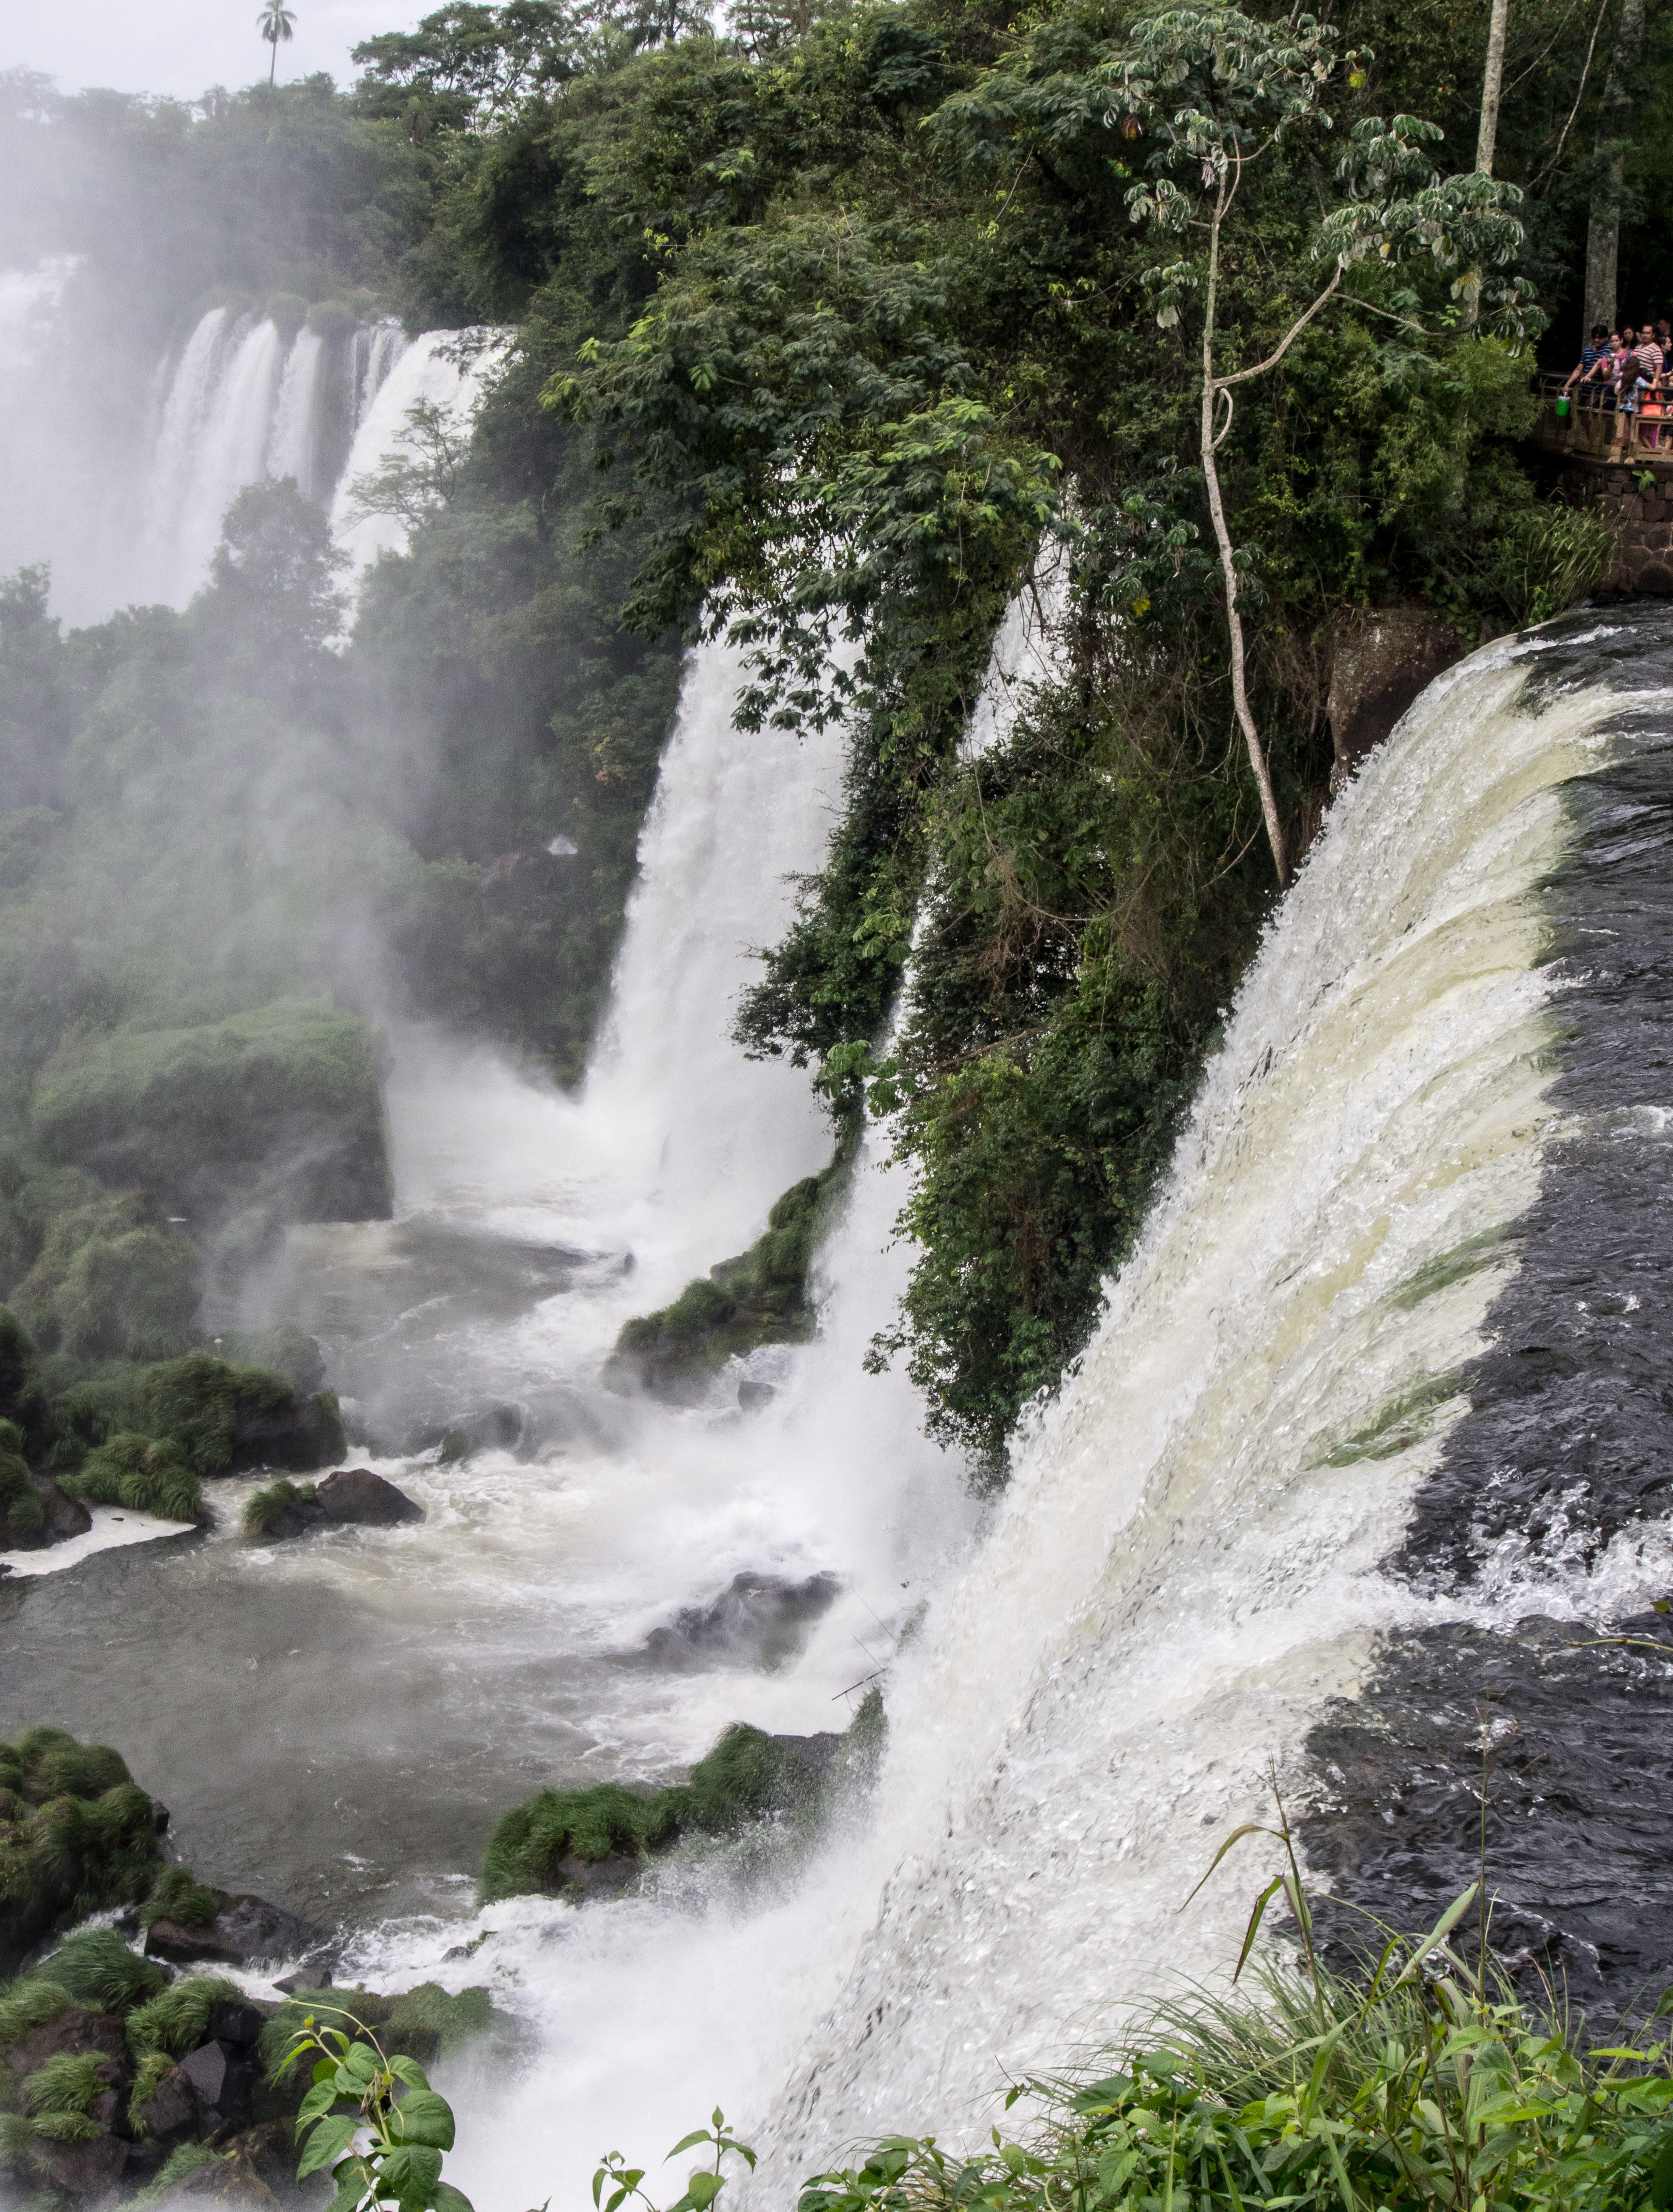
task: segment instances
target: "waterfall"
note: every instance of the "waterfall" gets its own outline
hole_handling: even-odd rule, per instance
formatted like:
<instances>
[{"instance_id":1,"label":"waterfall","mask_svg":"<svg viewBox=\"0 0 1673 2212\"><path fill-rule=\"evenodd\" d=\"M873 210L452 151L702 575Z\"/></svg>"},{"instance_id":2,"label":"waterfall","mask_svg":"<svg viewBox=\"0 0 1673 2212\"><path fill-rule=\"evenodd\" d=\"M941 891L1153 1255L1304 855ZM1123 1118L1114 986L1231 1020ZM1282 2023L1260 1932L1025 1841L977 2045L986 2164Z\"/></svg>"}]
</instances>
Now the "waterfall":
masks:
<instances>
[{"instance_id":1,"label":"waterfall","mask_svg":"<svg viewBox=\"0 0 1673 2212\"><path fill-rule=\"evenodd\" d=\"M1262 1814L1269 1761L1294 1785L1305 1737L1325 1709L1361 1687L1378 1633L1433 1614L1469 1618L1487 1598L1425 1596L1384 1569L1469 1401L1457 1376L1485 1346L1487 1313L1518 1268L1512 1229L1531 1206L1565 1119L1551 1099L1555 993L1537 887L1566 851L1565 784L1603 765L1621 693L1597 676L1528 697L1554 638L1488 647L1435 684L1340 802L1247 980L1162 1194L1078 1372L1028 1443L997 1522L894 1692L891 1735L846 1985L782 2095L769 2140L782 2182L870 2133L983 2126L1001 2082L1116 2029L1125 2004L1224 1971L1235 1954L1254 1873L1224 1871L1183 1919L1177 1911L1232 1826ZM1562 1616L1643 1600L1662 1564L1627 1558L1609 1595L1565 1565L1550 1568L1512 1605Z\"/></svg>"},{"instance_id":2,"label":"waterfall","mask_svg":"<svg viewBox=\"0 0 1673 2212\"><path fill-rule=\"evenodd\" d=\"M443 405L457 425L466 428L497 352L492 343L479 345L468 366L457 366L450 349L458 333L431 333L409 343L397 323L362 325L340 338L306 326L287 337L271 319L217 307L199 318L173 365L163 371L147 470L137 571L122 580L127 595L145 594L181 606L204 582L228 505L240 489L267 476L295 477L306 497L331 501L336 533L357 569L380 550L405 544L405 528L390 517L352 520L351 484L404 448L406 410L421 398Z\"/></svg>"},{"instance_id":3,"label":"waterfall","mask_svg":"<svg viewBox=\"0 0 1673 2212\"><path fill-rule=\"evenodd\" d=\"M355 486L389 459L413 454L407 416L412 408L423 403L440 407L451 430L465 438L489 376L502 356L503 344L485 332L430 332L413 341L392 362L365 404L332 509L333 532L357 571L386 550L400 550L406 544L407 528L398 516L358 514L354 499ZM463 339L471 349L462 362L456 349ZM374 346L370 366L374 370L380 355Z\"/></svg>"},{"instance_id":4,"label":"waterfall","mask_svg":"<svg viewBox=\"0 0 1673 2212\"><path fill-rule=\"evenodd\" d=\"M639 867L606 1022L587 1088L587 1109L623 1148L630 1177L658 1218L670 1291L737 1248L740 1229L753 1234L774 1199L829 1159L832 1136L805 1073L783 1062L748 1063L730 1035L739 992L759 974L753 955L779 940L792 915L792 873L818 865L841 812L843 750L838 727L800 738L782 731L739 732L731 720L743 668L733 650L718 642L703 646L689 664L677 721L639 843Z\"/></svg>"}]
</instances>

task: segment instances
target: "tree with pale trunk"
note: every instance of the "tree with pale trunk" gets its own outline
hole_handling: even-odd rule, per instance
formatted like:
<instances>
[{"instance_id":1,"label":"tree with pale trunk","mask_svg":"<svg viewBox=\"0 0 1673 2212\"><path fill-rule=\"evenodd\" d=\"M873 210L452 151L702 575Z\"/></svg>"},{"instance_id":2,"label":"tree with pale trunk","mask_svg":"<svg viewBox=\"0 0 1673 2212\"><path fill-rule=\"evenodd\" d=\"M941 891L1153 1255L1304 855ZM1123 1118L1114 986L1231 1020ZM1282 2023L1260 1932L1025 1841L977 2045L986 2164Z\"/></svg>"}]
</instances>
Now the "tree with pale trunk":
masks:
<instances>
[{"instance_id":1,"label":"tree with pale trunk","mask_svg":"<svg viewBox=\"0 0 1673 2212\"><path fill-rule=\"evenodd\" d=\"M1312 322L1342 297L1349 274L1362 262L1378 269L1424 258L1451 279L1451 317L1501 332L1520 336L1531 316L1528 287L1508 271L1523 244L1518 190L1483 173L1442 176L1426 149L1443 137L1439 126L1415 117L1367 118L1353 125L1329 184L1319 179L1319 211L1307 258L1323 279L1305 307L1288 312L1307 265L1271 268L1275 300L1287 303L1275 343L1256 362L1227 364L1221 354L1222 250L1245 204L1240 198L1250 174L1293 142L1332 131L1334 122L1321 103L1341 68L1356 88L1369 56L1340 53L1336 33L1309 15L1266 23L1228 7L1184 7L1135 20L1118 55L1103 65L1106 125L1131 142L1147 141L1147 177L1126 194L1129 217L1169 243L1176 256L1142 273L1160 326L1177 326L1190 300L1199 318L1201 392L1198 447L1224 592L1234 716L1244 742L1281 887L1292 872L1282 819L1249 693L1241 599L1254 554L1232 538L1216 459L1232 428L1238 388L1272 373Z\"/></svg>"}]
</instances>

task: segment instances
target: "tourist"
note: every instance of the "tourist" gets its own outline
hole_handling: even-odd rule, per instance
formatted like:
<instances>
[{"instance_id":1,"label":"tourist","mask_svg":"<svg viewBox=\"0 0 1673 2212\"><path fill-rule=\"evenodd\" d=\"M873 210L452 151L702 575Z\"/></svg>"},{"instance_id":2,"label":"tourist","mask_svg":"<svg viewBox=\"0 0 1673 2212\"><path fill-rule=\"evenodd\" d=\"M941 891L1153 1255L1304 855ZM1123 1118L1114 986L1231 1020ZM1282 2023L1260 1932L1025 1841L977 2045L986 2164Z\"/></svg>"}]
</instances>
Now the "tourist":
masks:
<instances>
[{"instance_id":1,"label":"tourist","mask_svg":"<svg viewBox=\"0 0 1673 2212\"><path fill-rule=\"evenodd\" d=\"M1570 373L1562 387L1562 392L1566 397L1576 384L1588 378L1598 359L1609 351L1610 335L1604 325L1596 323L1592 327L1588 343L1584 346L1579 363Z\"/></svg>"}]
</instances>

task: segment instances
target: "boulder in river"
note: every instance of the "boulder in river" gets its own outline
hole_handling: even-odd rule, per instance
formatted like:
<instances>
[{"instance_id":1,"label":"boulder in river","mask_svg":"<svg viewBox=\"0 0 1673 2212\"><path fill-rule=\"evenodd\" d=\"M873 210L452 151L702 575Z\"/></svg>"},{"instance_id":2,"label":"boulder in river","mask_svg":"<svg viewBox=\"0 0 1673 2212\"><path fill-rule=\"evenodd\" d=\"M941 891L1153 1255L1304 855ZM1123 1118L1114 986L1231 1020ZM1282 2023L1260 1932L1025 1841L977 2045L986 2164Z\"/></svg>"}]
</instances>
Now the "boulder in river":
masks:
<instances>
[{"instance_id":1,"label":"boulder in river","mask_svg":"<svg viewBox=\"0 0 1673 2212\"><path fill-rule=\"evenodd\" d=\"M642 1648L643 1657L659 1668L683 1673L739 1661L773 1668L795 1654L809 1626L829 1609L842 1587L837 1576L824 1571L799 1581L746 1571L736 1574L726 1590L708 1605L682 1608L671 1624L653 1630Z\"/></svg>"},{"instance_id":2,"label":"boulder in river","mask_svg":"<svg viewBox=\"0 0 1673 2212\"><path fill-rule=\"evenodd\" d=\"M268 1540L289 1538L319 1528L355 1525L386 1527L423 1521L425 1510L386 1479L366 1468L339 1470L320 1484L299 1486L283 1480L256 1493L246 1504L244 1519L246 1533Z\"/></svg>"}]
</instances>

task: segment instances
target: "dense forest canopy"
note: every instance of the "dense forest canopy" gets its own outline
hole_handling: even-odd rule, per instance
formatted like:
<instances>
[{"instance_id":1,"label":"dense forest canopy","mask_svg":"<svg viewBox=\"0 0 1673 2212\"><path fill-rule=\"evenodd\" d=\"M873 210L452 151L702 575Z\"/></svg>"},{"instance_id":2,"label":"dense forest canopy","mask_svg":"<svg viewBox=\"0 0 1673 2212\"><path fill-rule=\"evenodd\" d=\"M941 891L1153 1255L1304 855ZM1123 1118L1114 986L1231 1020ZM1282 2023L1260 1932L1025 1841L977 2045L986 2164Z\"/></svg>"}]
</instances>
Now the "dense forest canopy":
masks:
<instances>
[{"instance_id":1,"label":"dense forest canopy","mask_svg":"<svg viewBox=\"0 0 1673 2212\"><path fill-rule=\"evenodd\" d=\"M1256 787L1234 720L1226 600L1201 425L1213 152L1182 128L1169 77L1135 62L1157 20L1104 0L744 5L722 27L681 5L461 4L359 49L360 78L212 92L192 106L5 79L0 161L19 256L78 256L73 298L114 300L155 350L215 301L513 333L470 451L415 488L411 548L374 569L344 645L324 524L283 485L246 494L202 597L64 635L32 574L0 601L3 672L6 1283L27 1276L68 1200L52 1177L101 1174L42 1121L43 1082L98 1036L177 1033L326 996L356 1018L419 1012L511 1040L570 1081L585 1064L686 638L727 627L754 652L745 725L848 716L848 808L828 860L739 1013L745 1048L809 1061L840 1125L886 1109L916 1176L909 1224L922 1249L896 1334L940 1433L996 1468L1019 1410L1081 1346L1274 892ZM1275 137L1268 88L1225 108L1226 10L1183 11L1208 41L1200 91L1238 185L1214 243L1215 361L1242 381L1214 453L1248 647L1248 692L1288 848L1303 851L1328 796L1329 640L1344 609L1414 602L1473 641L1553 611L1588 580L1526 446L1534 368L1572 363L1598 236L1616 240L1621 315L1669 312L1673 29L1627 0L1511 0L1490 175L1480 173L1487 0L1349 0L1324 19L1250 15L1253 33L1305 37L1317 80ZM1062 676L981 759L960 747L997 619L1021 580L1060 545L1074 576ZM558 837L578 848L560 886L525 907L494 890L496 861ZM119 823L140 890L106 921L95 886ZM204 793L277 795L275 836ZM1351 234L1331 297L1286 343ZM916 986L888 1032L916 929Z\"/></svg>"}]
</instances>

